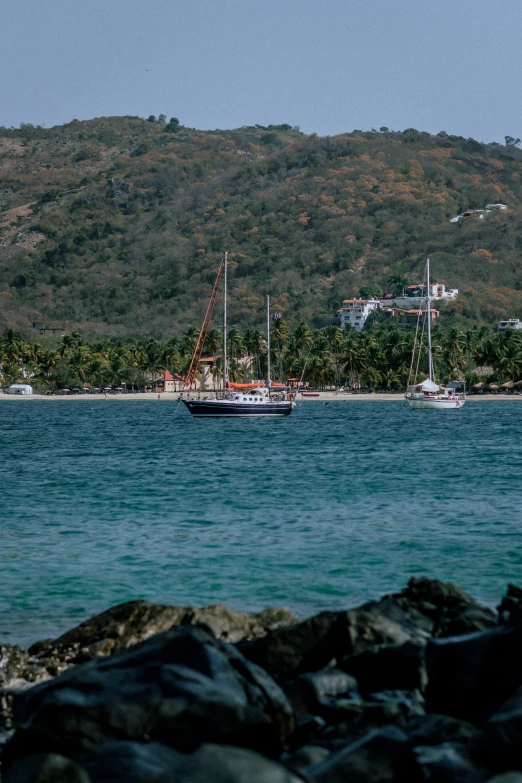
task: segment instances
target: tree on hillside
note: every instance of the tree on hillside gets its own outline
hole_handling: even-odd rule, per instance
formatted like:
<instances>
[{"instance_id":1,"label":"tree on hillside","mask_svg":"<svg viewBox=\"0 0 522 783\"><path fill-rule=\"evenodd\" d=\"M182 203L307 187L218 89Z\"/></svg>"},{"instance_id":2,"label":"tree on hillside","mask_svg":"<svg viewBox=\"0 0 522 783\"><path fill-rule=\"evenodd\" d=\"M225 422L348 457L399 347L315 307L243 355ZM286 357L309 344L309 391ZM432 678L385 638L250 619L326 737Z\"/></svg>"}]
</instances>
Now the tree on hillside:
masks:
<instances>
[{"instance_id":1,"label":"tree on hillside","mask_svg":"<svg viewBox=\"0 0 522 783\"><path fill-rule=\"evenodd\" d=\"M392 287L392 293L396 296L404 296L405 290L407 287L409 282L407 277L399 273L391 275L386 282Z\"/></svg>"},{"instance_id":2,"label":"tree on hillside","mask_svg":"<svg viewBox=\"0 0 522 783\"><path fill-rule=\"evenodd\" d=\"M381 298L385 295L382 287L376 283L370 283L361 287L359 291L360 296L364 299Z\"/></svg>"},{"instance_id":3,"label":"tree on hillside","mask_svg":"<svg viewBox=\"0 0 522 783\"><path fill-rule=\"evenodd\" d=\"M178 132L180 125L179 119L175 117L171 117L169 122L166 126L164 130L166 131L164 132L174 133Z\"/></svg>"}]
</instances>

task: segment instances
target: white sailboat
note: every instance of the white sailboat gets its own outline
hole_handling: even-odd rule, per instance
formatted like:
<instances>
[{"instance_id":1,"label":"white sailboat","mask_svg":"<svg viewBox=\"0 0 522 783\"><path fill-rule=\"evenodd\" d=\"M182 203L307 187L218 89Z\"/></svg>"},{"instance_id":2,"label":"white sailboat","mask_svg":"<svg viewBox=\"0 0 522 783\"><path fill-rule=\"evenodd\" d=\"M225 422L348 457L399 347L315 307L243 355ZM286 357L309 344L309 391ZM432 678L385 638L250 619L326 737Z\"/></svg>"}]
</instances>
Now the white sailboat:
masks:
<instances>
[{"instance_id":1,"label":"white sailboat","mask_svg":"<svg viewBox=\"0 0 522 783\"><path fill-rule=\"evenodd\" d=\"M266 386L245 384L252 387L247 389L235 390L229 381L227 351L227 273L228 253L225 252L222 263L223 267L224 298L223 303L223 396L220 400L216 397L211 397L204 399L183 399L182 401L192 415L202 417L246 417L269 416L286 416L290 414L295 406L295 402L284 398L285 394L271 394L272 381L270 375L270 308L269 299L267 295L267 350L268 366Z\"/></svg>"},{"instance_id":2,"label":"white sailboat","mask_svg":"<svg viewBox=\"0 0 522 783\"><path fill-rule=\"evenodd\" d=\"M407 391L405 397L410 408L443 410L456 409L463 407L466 401L465 394L458 394L451 388L448 392L436 383L435 379L431 335L431 304L430 281L430 263L428 258L426 264L426 311L428 346L428 376L424 381L417 383L416 378L417 371L414 367L416 355L417 333L416 334L409 379L414 373L413 384L408 384ZM418 349L420 354L422 346L422 339Z\"/></svg>"}]
</instances>

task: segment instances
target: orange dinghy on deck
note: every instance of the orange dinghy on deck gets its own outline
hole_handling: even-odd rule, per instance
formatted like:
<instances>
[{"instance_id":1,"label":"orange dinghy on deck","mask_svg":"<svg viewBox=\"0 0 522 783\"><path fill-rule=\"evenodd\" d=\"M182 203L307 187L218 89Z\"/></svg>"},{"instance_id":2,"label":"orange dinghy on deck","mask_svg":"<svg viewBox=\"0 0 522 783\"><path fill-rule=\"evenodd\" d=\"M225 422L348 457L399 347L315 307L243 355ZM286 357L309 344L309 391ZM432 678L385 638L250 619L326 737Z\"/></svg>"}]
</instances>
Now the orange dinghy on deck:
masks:
<instances>
[{"instance_id":1,"label":"orange dinghy on deck","mask_svg":"<svg viewBox=\"0 0 522 783\"><path fill-rule=\"evenodd\" d=\"M230 388L237 390L242 390L258 388L265 385L264 382L250 383L238 383L228 382L226 386L227 389ZM283 389L286 388L284 384L278 384L271 381L270 388L279 388Z\"/></svg>"}]
</instances>

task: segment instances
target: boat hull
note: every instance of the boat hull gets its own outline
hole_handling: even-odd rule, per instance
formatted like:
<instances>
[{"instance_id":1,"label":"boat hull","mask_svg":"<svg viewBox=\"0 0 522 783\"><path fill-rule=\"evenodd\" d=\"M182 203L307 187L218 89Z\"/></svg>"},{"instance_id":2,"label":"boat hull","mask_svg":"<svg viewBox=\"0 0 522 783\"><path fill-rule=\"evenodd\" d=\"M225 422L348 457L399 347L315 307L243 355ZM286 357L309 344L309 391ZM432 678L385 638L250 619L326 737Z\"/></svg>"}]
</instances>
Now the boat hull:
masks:
<instances>
[{"instance_id":1,"label":"boat hull","mask_svg":"<svg viewBox=\"0 0 522 783\"><path fill-rule=\"evenodd\" d=\"M459 409L463 407L465 403L465 400L460 400L448 398L444 399L423 399L407 398L407 402L410 407L416 409L448 410Z\"/></svg>"},{"instance_id":2,"label":"boat hull","mask_svg":"<svg viewBox=\"0 0 522 783\"><path fill-rule=\"evenodd\" d=\"M293 408L293 402L287 402L245 403L222 400L181 400L193 416L204 417L238 417L285 416L289 416Z\"/></svg>"}]
</instances>

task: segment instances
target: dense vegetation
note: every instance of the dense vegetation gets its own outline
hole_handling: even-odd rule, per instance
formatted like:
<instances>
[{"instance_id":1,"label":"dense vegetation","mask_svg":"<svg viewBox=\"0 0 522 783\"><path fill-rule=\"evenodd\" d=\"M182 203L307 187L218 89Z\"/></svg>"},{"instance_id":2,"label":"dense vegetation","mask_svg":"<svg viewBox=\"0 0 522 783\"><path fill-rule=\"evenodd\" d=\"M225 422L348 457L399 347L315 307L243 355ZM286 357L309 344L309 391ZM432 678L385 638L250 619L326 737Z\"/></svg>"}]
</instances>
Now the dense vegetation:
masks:
<instances>
[{"instance_id":1,"label":"dense vegetation","mask_svg":"<svg viewBox=\"0 0 522 783\"><path fill-rule=\"evenodd\" d=\"M0 343L0 384L5 386L28 377L40 392L91 385L100 387L125 385L129 388L149 388L165 369L185 376L197 337L197 330L190 326L183 335L163 343L152 338L143 340L117 339L86 343L78 333L64 336L56 350L50 350L37 343L27 341L11 330ZM312 386L361 387L371 390L400 390L408 382L415 330L402 328L392 321L375 322L359 333L350 328L342 330L335 326L313 330L303 322L291 329L280 319L275 322L271 344L272 379L285 380L289 377L301 378ZM480 381L513 382L522 377L522 336L520 332L491 333L484 327L465 330L434 328L433 347L438 380L445 381L464 376L469 387ZM233 327L228 336L231 381L239 382L266 378L267 354L265 335L253 327L242 333ZM220 330L212 329L208 333L207 348L212 355L219 354L222 342ZM220 388L222 373L219 359L212 372L212 386ZM420 379L424 379L427 367L426 344L420 366ZM477 375L476 367L489 367L487 378Z\"/></svg>"},{"instance_id":2,"label":"dense vegetation","mask_svg":"<svg viewBox=\"0 0 522 783\"><path fill-rule=\"evenodd\" d=\"M231 251L231 322L244 330L262 325L263 298L268 289L273 305L291 327L303 320L315 328L334 312L342 299L375 285L386 289L391 275L406 277L411 283L421 280L424 260L429 253L435 279L462 291L456 303L446 307L440 320L447 326L493 325L498 318L522 316L522 273L518 259L522 246L522 156L515 139L507 138L506 145L480 143L441 132L436 137L411 129L401 132L353 132L330 138L305 135L287 125L200 132L163 117L145 120L135 117L103 118L46 129L24 125L19 129L0 128L0 333L11 327L30 337L32 320L61 325L90 339L150 336L165 341L200 322L223 249ZM451 224L448 219L464 210L499 201L508 204L508 213Z\"/></svg>"}]
</instances>

